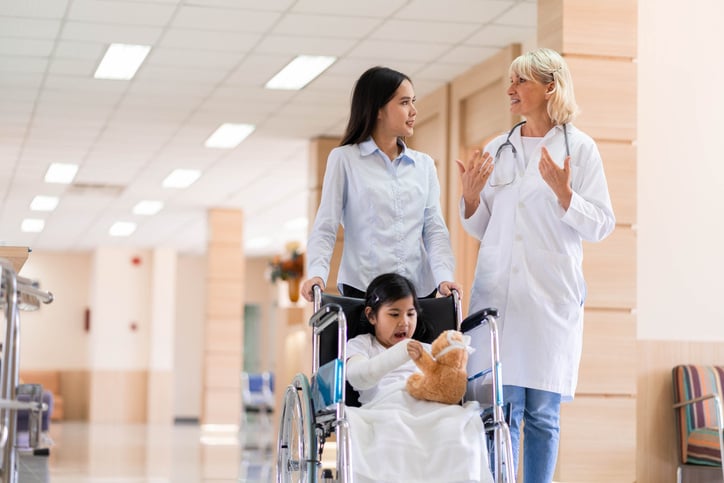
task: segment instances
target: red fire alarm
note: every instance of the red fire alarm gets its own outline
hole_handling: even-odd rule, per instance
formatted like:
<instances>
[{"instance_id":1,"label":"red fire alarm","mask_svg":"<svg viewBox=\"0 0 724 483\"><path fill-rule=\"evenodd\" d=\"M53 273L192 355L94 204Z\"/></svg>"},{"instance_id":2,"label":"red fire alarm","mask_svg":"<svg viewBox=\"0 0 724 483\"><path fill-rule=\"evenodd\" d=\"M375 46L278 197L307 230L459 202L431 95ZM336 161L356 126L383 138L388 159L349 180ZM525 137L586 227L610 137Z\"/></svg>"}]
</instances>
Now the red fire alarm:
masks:
<instances>
[{"instance_id":1,"label":"red fire alarm","mask_svg":"<svg viewBox=\"0 0 724 483\"><path fill-rule=\"evenodd\" d=\"M133 256L131 259L131 261L132 265L136 266L140 266L142 262L142 260L140 256Z\"/></svg>"}]
</instances>

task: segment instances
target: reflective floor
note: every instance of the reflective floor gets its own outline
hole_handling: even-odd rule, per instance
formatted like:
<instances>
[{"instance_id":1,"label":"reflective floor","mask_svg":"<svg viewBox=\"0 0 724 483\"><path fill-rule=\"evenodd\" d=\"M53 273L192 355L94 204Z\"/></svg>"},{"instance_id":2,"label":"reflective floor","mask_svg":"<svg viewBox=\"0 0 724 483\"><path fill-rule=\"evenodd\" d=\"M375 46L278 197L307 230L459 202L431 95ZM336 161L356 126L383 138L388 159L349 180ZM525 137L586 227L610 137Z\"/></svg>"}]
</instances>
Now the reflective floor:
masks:
<instances>
[{"instance_id":1,"label":"reflective floor","mask_svg":"<svg viewBox=\"0 0 724 483\"><path fill-rule=\"evenodd\" d=\"M164 426L93 424L74 422L52 423L49 434L53 441L49 456L35 456L24 452L19 455L18 483L159 483L234 482L265 483L273 481L274 473L272 447L275 442L272 428L256 425L241 433L231 428L203 428L194 424Z\"/></svg>"}]
</instances>

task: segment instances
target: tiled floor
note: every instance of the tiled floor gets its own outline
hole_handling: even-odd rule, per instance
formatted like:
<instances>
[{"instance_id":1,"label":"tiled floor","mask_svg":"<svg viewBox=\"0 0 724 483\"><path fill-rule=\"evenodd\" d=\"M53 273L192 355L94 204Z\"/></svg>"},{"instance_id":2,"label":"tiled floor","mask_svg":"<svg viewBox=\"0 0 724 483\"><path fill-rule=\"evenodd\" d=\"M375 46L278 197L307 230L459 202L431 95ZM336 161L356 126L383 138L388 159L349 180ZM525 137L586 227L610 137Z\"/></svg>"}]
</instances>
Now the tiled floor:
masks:
<instances>
[{"instance_id":1,"label":"tiled floor","mask_svg":"<svg viewBox=\"0 0 724 483\"><path fill-rule=\"evenodd\" d=\"M274 475L271 445L276 441L270 428L265 431L251 431L247 434L217 428L203 431L198 425L174 425L164 426L91 424L76 422L64 422L51 424L50 435L54 442L49 456L19 455L19 483L212 483L233 482L266 483L273 481Z\"/></svg>"}]
</instances>

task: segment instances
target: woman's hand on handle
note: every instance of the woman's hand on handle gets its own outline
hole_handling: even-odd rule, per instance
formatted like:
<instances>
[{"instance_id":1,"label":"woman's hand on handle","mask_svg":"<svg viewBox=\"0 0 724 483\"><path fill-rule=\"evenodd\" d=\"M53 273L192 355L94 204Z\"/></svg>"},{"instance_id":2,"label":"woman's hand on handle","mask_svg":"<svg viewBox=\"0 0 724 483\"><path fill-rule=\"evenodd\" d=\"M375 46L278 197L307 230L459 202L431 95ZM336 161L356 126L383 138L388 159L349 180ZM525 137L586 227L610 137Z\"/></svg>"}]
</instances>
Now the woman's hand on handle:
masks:
<instances>
[{"instance_id":1,"label":"woman's hand on handle","mask_svg":"<svg viewBox=\"0 0 724 483\"><path fill-rule=\"evenodd\" d=\"M312 302L314 301L313 286L318 284L322 291L326 289L324 281L319 277L313 277L304 281L302 285L300 290L302 295L307 301Z\"/></svg>"},{"instance_id":2,"label":"woman's hand on handle","mask_svg":"<svg viewBox=\"0 0 724 483\"><path fill-rule=\"evenodd\" d=\"M465 205L465 218L469 218L476 210L480 202L480 194L492 173L494 165L492 156L487 152L483 153L479 150L475 150L467 163L456 160L461 177L462 187L462 192Z\"/></svg>"},{"instance_id":3,"label":"woman's hand on handle","mask_svg":"<svg viewBox=\"0 0 724 483\"><path fill-rule=\"evenodd\" d=\"M442 296L449 296L452 292L452 290L456 290L460 298L462 299L463 293L462 286L456 282L446 281L439 283L438 290Z\"/></svg>"}]
</instances>

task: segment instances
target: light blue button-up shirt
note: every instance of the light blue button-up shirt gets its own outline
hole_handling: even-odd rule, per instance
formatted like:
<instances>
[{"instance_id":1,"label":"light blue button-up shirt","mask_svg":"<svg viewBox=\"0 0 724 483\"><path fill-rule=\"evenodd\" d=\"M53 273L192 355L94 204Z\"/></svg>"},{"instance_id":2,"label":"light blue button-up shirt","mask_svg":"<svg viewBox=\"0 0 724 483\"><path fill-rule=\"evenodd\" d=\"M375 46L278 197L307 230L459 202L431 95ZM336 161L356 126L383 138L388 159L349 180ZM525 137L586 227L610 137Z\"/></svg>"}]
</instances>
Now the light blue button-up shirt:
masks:
<instances>
[{"instance_id":1,"label":"light blue button-up shirt","mask_svg":"<svg viewBox=\"0 0 724 483\"><path fill-rule=\"evenodd\" d=\"M338 288L345 284L364 291L373 278L383 273L394 272L410 278L420 297L429 294L443 281L454 281L454 263L448 231L440 208L440 188L434 161L429 155L409 149L403 143L401 155L391 161L371 138L362 143L337 147L329 154L322 190L321 201L307 247L307 274L309 278L317 276L327 281L339 223L344 227L344 246L338 277Z\"/></svg>"}]
</instances>

